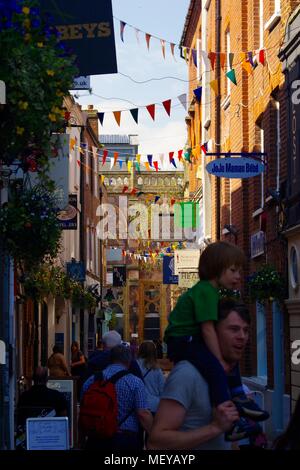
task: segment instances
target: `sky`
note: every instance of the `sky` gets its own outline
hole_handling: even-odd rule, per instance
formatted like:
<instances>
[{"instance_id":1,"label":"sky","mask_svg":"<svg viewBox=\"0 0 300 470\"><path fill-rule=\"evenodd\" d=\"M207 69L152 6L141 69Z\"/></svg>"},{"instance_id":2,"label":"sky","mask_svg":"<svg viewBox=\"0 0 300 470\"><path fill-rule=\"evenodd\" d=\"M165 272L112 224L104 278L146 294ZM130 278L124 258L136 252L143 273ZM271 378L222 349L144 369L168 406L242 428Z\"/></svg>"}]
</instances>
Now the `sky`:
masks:
<instances>
[{"instance_id":1,"label":"sky","mask_svg":"<svg viewBox=\"0 0 300 470\"><path fill-rule=\"evenodd\" d=\"M105 112L103 126L99 125L99 133L104 134L137 134L140 143L139 151L142 155L142 162L148 154L166 153L168 163L168 152L181 150L186 142L186 127L184 119L187 114L177 97L182 94L188 92L188 71L186 63L180 56L178 45L180 41L190 0L112 0L113 16L119 19L114 21L118 74L111 74L92 76L91 81L92 95L79 97L77 101L84 106L91 103L99 112ZM166 52L164 61L160 41L152 36L150 43L150 48L148 52L144 32L175 43L175 61L170 50L170 45L166 42ZM131 109L139 106L139 125L135 123L129 111L121 113L121 127L117 125L112 111ZM145 106L154 103L158 103L154 123ZM169 118L161 102L172 98L171 115ZM124 44L120 38L120 20L127 23L124 32ZM125 74L137 81L149 81L146 83L138 84L120 74ZM140 29L139 42L137 42L135 28ZM76 91L76 95L87 95L88 91ZM163 169L170 169L167 162ZM157 77L161 80L150 80Z\"/></svg>"}]
</instances>

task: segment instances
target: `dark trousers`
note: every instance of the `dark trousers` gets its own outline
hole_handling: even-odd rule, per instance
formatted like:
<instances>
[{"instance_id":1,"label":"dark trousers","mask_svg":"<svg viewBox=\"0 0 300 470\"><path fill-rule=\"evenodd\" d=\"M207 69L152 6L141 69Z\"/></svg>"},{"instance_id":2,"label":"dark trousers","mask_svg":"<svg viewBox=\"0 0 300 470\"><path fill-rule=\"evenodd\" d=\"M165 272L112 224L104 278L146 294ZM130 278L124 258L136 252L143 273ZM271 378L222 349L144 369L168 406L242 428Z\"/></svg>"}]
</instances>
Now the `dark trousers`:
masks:
<instances>
[{"instance_id":1,"label":"dark trousers","mask_svg":"<svg viewBox=\"0 0 300 470\"><path fill-rule=\"evenodd\" d=\"M231 399L233 395L243 395L241 379L238 365L231 371L230 375L227 376L222 366L216 357L214 356L200 337L192 336L186 336L182 337L170 337L167 342L168 352L168 358L175 363L185 359L194 365L208 383L211 402L215 406Z\"/></svg>"}]
</instances>

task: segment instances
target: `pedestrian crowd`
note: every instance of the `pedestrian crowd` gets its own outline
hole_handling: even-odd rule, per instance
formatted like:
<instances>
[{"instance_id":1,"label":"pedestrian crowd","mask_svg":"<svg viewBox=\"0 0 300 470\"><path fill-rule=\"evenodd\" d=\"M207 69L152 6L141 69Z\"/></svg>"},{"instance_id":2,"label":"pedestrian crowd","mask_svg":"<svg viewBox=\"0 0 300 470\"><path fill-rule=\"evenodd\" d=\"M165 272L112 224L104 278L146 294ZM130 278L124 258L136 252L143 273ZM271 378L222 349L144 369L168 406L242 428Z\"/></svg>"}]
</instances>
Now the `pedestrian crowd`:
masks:
<instances>
[{"instance_id":1,"label":"pedestrian crowd","mask_svg":"<svg viewBox=\"0 0 300 470\"><path fill-rule=\"evenodd\" d=\"M237 290L241 279L241 271L244 261L244 254L237 246L224 242L217 242L208 246L201 254L199 264L199 281L179 298L169 316L164 338L169 359L173 362L173 367L166 379L158 361L163 357L162 341L143 341L139 346L136 337L129 343L124 343L120 334L114 330L108 331L99 339L96 349L86 358L75 341L71 347L71 363L69 368L60 348L54 345L53 353L48 360L48 367L51 378L77 376L77 394L80 401L78 427L80 449L92 449L137 451L146 448L152 450L223 449L242 448L263 449L268 445L261 423L269 418L269 413L258 405L242 382L239 367L249 338L251 323L250 315L245 305L232 299L221 299L219 292L221 288ZM38 368L35 373L33 387L21 395L18 405L18 425L23 426L27 416L36 416L34 408L43 408L45 413L52 409L57 417L66 415L67 407L63 397L57 392L47 388L47 368ZM299 399L287 430L273 444L273 449L300 449L300 403Z\"/></svg>"}]
</instances>

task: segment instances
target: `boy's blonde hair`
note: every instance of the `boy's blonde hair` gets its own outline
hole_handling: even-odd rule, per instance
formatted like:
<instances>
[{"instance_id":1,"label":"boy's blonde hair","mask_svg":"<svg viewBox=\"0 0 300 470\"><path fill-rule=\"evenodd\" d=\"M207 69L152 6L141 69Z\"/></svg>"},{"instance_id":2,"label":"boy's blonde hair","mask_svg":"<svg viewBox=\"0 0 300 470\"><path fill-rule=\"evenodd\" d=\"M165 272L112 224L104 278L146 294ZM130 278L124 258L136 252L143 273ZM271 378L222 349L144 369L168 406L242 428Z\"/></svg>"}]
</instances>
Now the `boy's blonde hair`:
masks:
<instances>
[{"instance_id":1,"label":"boy's blonde hair","mask_svg":"<svg viewBox=\"0 0 300 470\"><path fill-rule=\"evenodd\" d=\"M198 272L201 280L210 280L218 278L222 275L223 271L227 269L231 266L240 267L244 264L245 260L245 256L243 251L237 246L232 244L225 241L218 241L207 246L200 256Z\"/></svg>"}]
</instances>

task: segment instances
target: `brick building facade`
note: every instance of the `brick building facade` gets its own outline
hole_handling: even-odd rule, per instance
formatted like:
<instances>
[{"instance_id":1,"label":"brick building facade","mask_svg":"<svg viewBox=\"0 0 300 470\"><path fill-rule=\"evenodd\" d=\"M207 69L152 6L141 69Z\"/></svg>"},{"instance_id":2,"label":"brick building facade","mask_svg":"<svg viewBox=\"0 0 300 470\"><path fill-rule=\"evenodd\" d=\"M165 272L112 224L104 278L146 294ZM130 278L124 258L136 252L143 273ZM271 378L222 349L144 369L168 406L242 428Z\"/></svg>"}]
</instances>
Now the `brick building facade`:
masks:
<instances>
[{"instance_id":1,"label":"brick building facade","mask_svg":"<svg viewBox=\"0 0 300 470\"><path fill-rule=\"evenodd\" d=\"M285 197L288 185L288 158L289 154L288 135L288 104L285 88L285 79L278 55L283 42L287 21L300 1L252 0L242 2L227 0L191 0L180 45L189 48L189 104L187 121L189 145L193 155L189 173L191 197L202 186L204 214L204 241L226 240L239 245L246 253L245 279L265 263L271 264L288 279L287 240L283 233L286 226L285 214L281 202ZM281 411L273 420L273 431L276 435L282 427L288 405L288 398L283 392L290 393L290 358L289 319L284 307L271 303L262 309L258 304L250 305L253 320L251 337L242 370L244 375L252 377L247 382L263 393L267 406L274 407L279 401L283 403ZM204 142L208 142L208 152L265 152L265 173L248 179L232 179L212 177L205 169L206 165L213 157L206 156L199 148ZM262 241L260 253L256 255L250 247L254 236ZM195 99L193 90L202 85L202 98L200 104ZM224 74L234 68L237 85L233 84ZM196 69L190 49L197 49L198 64ZM217 52L214 67L206 55L211 52ZM258 50L263 50L264 64L259 61ZM216 93L210 83L213 79L219 89ZM243 290L247 290L246 281Z\"/></svg>"}]
</instances>

